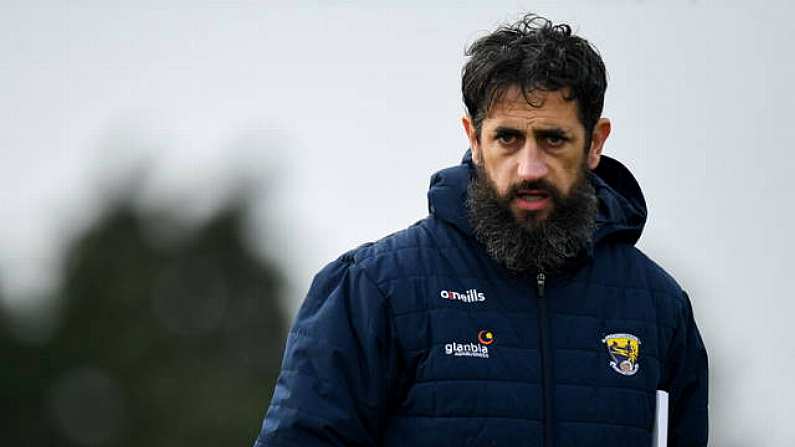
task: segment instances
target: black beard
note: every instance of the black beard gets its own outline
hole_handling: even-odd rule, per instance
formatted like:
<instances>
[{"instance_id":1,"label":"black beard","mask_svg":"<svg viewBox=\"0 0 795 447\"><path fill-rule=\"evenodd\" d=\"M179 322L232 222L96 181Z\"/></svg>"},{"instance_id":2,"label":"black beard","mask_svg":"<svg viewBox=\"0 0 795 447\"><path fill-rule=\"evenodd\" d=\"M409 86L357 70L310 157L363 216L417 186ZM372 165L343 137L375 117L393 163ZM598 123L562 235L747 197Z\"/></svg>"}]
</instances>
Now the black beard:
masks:
<instances>
[{"instance_id":1,"label":"black beard","mask_svg":"<svg viewBox=\"0 0 795 447\"><path fill-rule=\"evenodd\" d=\"M498 193L495 185L481 166L475 165L475 175L469 184L467 206L476 239L484 244L489 255L508 269L515 272L539 271L548 273L558 271L566 261L574 257L592 241L598 202L595 191L588 178L589 170L584 166L569 195L565 196L553 185L544 180L515 184L503 197ZM529 211L523 221L518 221L509 205L520 189L533 189L545 191L549 194L553 207L546 219L538 220L538 212Z\"/></svg>"}]
</instances>

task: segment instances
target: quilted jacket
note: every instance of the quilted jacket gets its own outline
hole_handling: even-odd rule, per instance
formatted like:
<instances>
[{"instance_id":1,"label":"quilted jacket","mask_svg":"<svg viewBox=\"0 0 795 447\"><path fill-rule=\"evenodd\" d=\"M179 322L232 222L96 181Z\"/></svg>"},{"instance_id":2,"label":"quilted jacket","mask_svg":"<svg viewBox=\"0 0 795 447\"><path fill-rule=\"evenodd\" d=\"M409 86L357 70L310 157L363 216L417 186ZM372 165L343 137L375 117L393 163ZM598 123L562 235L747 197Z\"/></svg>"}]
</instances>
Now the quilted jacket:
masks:
<instances>
[{"instance_id":1,"label":"quilted jacket","mask_svg":"<svg viewBox=\"0 0 795 447\"><path fill-rule=\"evenodd\" d=\"M288 336L281 372L255 447L316 446L440 446L647 447L652 443L656 390L669 391L669 447L707 445L707 356L686 294L666 272L635 247L646 220L646 207L640 188L630 172L618 162L603 155L600 166L588 176L601 200L593 244L559 273L531 272L517 276L492 260L472 234L465 207L467 186L473 173L469 151L460 165L435 173L428 193L430 216L401 231L348 252L326 266L316 276Z\"/></svg>"}]
</instances>

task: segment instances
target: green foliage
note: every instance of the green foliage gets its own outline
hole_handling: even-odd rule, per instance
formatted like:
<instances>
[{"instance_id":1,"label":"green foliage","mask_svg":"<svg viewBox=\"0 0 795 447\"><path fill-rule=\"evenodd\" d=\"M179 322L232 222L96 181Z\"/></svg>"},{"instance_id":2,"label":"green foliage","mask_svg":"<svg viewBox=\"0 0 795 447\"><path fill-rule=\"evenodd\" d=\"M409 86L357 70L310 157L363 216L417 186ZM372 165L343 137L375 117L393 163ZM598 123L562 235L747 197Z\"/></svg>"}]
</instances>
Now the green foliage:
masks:
<instances>
[{"instance_id":1,"label":"green foliage","mask_svg":"<svg viewBox=\"0 0 795 447\"><path fill-rule=\"evenodd\" d=\"M99 446L252 445L278 373L286 327L280 305L283 281L275 268L249 254L241 235L242 206L236 205L216 215L210 222L180 238L180 243L154 243L150 229L167 223L144 221L127 205L119 206L78 239L68 252L63 289L58 293L59 325L45 346L25 344L13 339L4 323L0 346L4 362L0 367L3 445L37 446Z\"/></svg>"}]
</instances>

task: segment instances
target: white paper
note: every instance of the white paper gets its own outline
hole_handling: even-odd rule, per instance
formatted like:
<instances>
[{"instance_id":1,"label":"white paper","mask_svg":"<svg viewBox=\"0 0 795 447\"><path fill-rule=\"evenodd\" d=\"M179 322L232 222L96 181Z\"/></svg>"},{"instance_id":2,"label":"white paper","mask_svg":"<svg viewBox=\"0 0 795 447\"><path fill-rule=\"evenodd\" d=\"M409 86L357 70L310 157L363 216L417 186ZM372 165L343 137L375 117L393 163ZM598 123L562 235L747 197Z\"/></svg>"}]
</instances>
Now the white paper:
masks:
<instances>
[{"instance_id":1,"label":"white paper","mask_svg":"<svg viewBox=\"0 0 795 447\"><path fill-rule=\"evenodd\" d=\"M668 393L661 390L657 390L656 398L655 421L654 426L652 447L667 447L668 419Z\"/></svg>"}]
</instances>

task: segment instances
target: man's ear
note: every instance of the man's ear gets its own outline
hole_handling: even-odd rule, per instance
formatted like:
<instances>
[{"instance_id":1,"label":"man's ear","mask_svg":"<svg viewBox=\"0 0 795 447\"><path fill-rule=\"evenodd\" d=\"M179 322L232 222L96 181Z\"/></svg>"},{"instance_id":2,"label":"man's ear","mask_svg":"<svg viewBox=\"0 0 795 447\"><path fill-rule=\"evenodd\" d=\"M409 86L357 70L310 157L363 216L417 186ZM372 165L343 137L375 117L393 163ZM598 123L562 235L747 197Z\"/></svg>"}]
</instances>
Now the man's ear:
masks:
<instances>
[{"instance_id":1,"label":"man's ear","mask_svg":"<svg viewBox=\"0 0 795 447\"><path fill-rule=\"evenodd\" d=\"M595 169L598 165L601 157L604 145L611 131L611 121L607 118L600 118L594 127L591 137L591 144L588 153L587 158L588 165L591 170Z\"/></svg>"},{"instance_id":2,"label":"man's ear","mask_svg":"<svg viewBox=\"0 0 795 447\"><path fill-rule=\"evenodd\" d=\"M480 165L482 158L480 151L480 144L478 136L474 125L471 119L467 114L462 117L462 123L472 152L472 156L474 163Z\"/></svg>"}]
</instances>

